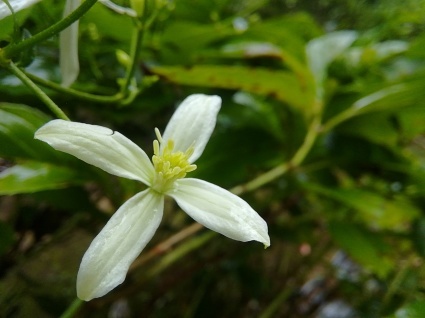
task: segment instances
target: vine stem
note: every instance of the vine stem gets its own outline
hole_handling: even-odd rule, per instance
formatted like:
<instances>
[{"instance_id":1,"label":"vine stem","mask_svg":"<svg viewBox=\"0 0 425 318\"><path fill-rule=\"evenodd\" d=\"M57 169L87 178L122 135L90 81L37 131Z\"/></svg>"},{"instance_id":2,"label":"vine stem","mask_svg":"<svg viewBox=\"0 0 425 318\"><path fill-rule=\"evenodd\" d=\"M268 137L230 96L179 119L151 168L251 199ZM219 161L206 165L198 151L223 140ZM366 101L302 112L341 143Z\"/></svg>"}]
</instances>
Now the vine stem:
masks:
<instances>
[{"instance_id":1,"label":"vine stem","mask_svg":"<svg viewBox=\"0 0 425 318\"><path fill-rule=\"evenodd\" d=\"M125 79L121 89L121 93L125 96L128 91L131 81L134 75L138 58L139 53L141 48L144 31L143 24L139 22L134 29L132 39L130 51L130 59L131 61L129 66L128 66Z\"/></svg>"},{"instance_id":2,"label":"vine stem","mask_svg":"<svg viewBox=\"0 0 425 318\"><path fill-rule=\"evenodd\" d=\"M114 95L107 96L102 95L98 95L84 92L78 90L63 86L54 82L47 80L41 78L25 71L23 71L26 76L36 83L61 93L64 93L77 98L98 103L113 103L117 102L121 100L123 96L121 93L117 93Z\"/></svg>"},{"instance_id":3,"label":"vine stem","mask_svg":"<svg viewBox=\"0 0 425 318\"><path fill-rule=\"evenodd\" d=\"M0 50L0 61L5 62L10 59L17 54L25 50L29 49L35 45L57 34L69 26L74 22L82 17L98 0L85 0L77 9L68 15L68 16L35 35L27 39L17 43L13 43Z\"/></svg>"},{"instance_id":4,"label":"vine stem","mask_svg":"<svg viewBox=\"0 0 425 318\"><path fill-rule=\"evenodd\" d=\"M32 90L34 94L40 98L46 105L58 118L63 119L68 121L70 120L64 112L49 98L47 94L43 91L28 77L26 75L21 69L12 62L9 61L8 70L21 80L28 88Z\"/></svg>"}]
</instances>

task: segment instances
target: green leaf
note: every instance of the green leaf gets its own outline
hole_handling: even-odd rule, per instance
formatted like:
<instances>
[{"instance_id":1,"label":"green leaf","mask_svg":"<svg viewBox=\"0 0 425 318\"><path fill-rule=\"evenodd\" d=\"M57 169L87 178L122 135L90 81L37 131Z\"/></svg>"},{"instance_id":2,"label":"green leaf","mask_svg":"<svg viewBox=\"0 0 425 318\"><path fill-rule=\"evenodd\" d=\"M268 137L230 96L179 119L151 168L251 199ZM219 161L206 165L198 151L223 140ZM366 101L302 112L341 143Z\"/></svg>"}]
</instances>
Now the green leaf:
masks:
<instances>
[{"instance_id":1,"label":"green leaf","mask_svg":"<svg viewBox=\"0 0 425 318\"><path fill-rule=\"evenodd\" d=\"M0 40L3 40L12 41L12 39L14 31L14 19L15 18L18 25L19 26L23 24L28 17L31 12L31 8L27 8L15 13L14 17L12 15L6 17L2 19L0 19ZM15 41L20 39L14 39Z\"/></svg>"},{"instance_id":2,"label":"green leaf","mask_svg":"<svg viewBox=\"0 0 425 318\"><path fill-rule=\"evenodd\" d=\"M381 240L366 231L357 225L350 223L333 221L329 223L328 229L331 235L338 245L342 248L355 260L367 269L375 273L381 277L385 277L394 266L394 265L390 258L384 257L382 248L379 248L382 244Z\"/></svg>"},{"instance_id":3,"label":"green leaf","mask_svg":"<svg viewBox=\"0 0 425 318\"><path fill-rule=\"evenodd\" d=\"M9 195L21 193L30 193L38 191L63 188L73 184L81 184L84 180L79 172L68 168L62 167L40 162L29 161L24 163L18 164L1 172L0 175L0 195Z\"/></svg>"},{"instance_id":4,"label":"green leaf","mask_svg":"<svg viewBox=\"0 0 425 318\"><path fill-rule=\"evenodd\" d=\"M323 100L324 94L324 83L327 77L327 69L331 62L342 53L356 40L357 36L356 32L352 31L338 31L336 32L329 33L321 37L314 39L308 43L306 49L307 61L316 83L316 95L319 101Z\"/></svg>"},{"instance_id":5,"label":"green leaf","mask_svg":"<svg viewBox=\"0 0 425 318\"><path fill-rule=\"evenodd\" d=\"M22 158L39 160L44 161L58 162L69 161L71 157L63 154L55 150L45 143L34 139L34 132L52 118L35 109L21 104L0 103L0 156L10 158Z\"/></svg>"},{"instance_id":6,"label":"green leaf","mask_svg":"<svg viewBox=\"0 0 425 318\"><path fill-rule=\"evenodd\" d=\"M339 126L337 130L349 135L360 136L363 138L372 142L390 147L396 147L399 139L399 135L396 126L388 114L377 113L373 113L366 116L361 116L354 118Z\"/></svg>"},{"instance_id":7,"label":"green leaf","mask_svg":"<svg viewBox=\"0 0 425 318\"><path fill-rule=\"evenodd\" d=\"M361 98L352 105L352 109L359 113L363 113L375 111L394 110L411 105L421 100L425 95L425 85L422 78L420 81L414 81L393 85L372 93Z\"/></svg>"},{"instance_id":8,"label":"green leaf","mask_svg":"<svg viewBox=\"0 0 425 318\"><path fill-rule=\"evenodd\" d=\"M240 66L203 65L190 68L178 67L154 67L150 71L169 81L180 84L186 85L240 90L261 95L272 96L281 101L285 102L301 111L310 105L310 97L308 93L304 91L297 77L288 72L276 70L271 70L263 68L251 68Z\"/></svg>"},{"instance_id":9,"label":"green leaf","mask_svg":"<svg viewBox=\"0 0 425 318\"><path fill-rule=\"evenodd\" d=\"M98 36L111 38L115 40L120 42L129 43L131 39L133 27L132 19L125 15L116 14L99 3L92 7L82 19L82 22L91 24L96 26L99 33Z\"/></svg>"},{"instance_id":10,"label":"green leaf","mask_svg":"<svg viewBox=\"0 0 425 318\"><path fill-rule=\"evenodd\" d=\"M364 95L355 101L354 102L350 101L350 105L343 111L328 120L324 126L331 127L335 126L353 117L366 114L368 115L373 112L400 112L409 107L423 107L425 96L425 72L422 72L411 77L398 84L394 84Z\"/></svg>"},{"instance_id":11,"label":"green leaf","mask_svg":"<svg viewBox=\"0 0 425 318\"><path fill-rule=\"evenodd\" d=\"M258 41L267 41L276 45L285 50L305 65L305 46L308 41L314 38L322 35L322 31L311 16L305 13L296 13L294 12L284 16L279 16L266 20L260 21L251 25L250 26L243 35L250 39L254 39Z\"/></svg>"},{"instance_id":12,"label":"green leaf","mask_svg":"<svg viewBox=\"0 0 425 318\"><path fill-rule=\"evenodd\" d=\"M236 31L232 27L224 25L208 25L185 21L181 21L170 24L166 30L165 29L161 39L163 44L161 53L163 61L164 61L168 64L186 64L193 63L195 58L199 55L201 51L207 48L211 44L231 35L235 35Z\"/></svg>"},{"instance_id":13,"label":"green leaf","mask_svg":"<svg viewBox=\"0 0 425 318\"><path fill-rule=\"evenodd\" d=\"M379 194L357 189L337 189L327 188L316 185L308 184L307 188L313 191L331 198L340 202L345 205L358 211L358 216L362 221L371 226L382 229L403 230L406 226L410 222L420 215L420 210L406 198L400 197L389 199L384 197Z\"/></svg>"}]
</instances>

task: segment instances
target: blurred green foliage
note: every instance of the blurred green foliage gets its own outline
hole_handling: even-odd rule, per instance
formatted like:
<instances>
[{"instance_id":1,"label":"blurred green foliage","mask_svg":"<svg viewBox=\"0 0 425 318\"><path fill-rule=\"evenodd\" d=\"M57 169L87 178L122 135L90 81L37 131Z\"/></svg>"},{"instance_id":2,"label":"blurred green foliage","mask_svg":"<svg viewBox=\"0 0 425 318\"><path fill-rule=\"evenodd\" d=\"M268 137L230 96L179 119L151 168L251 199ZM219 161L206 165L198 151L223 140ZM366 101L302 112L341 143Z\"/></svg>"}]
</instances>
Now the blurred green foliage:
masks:
<instances>
[{"instance_id":1,"label":"blurred green foliage","mask_svg":"<svg viewBox=\"0 0 425 318\"><path fill-rule=\"evenodd\" d=\"M45 92L75 121L105 125L124 134L151 154L155 126L163 130L177 103L191 93L219 94L224 100L215 132L198 164L199 169L192 174L227 188L245 184L277 166L287 163L286 173L242 195L266 219L271 237L271 247L264 251L259 244L235 242L202 229L154 259L134 267L123 285L104 297L83 305L79 317L246 317L425 317L425 197L425 38L424 33L425 1L285 0L196 0L162 1L146 0L151 25L143 33L143 46L137 57L133 91L128 99L90 100L42 82L59 80L57 36L36 46L33 54L15 57L28 72L40 78L34 82L45 85ZM47 107L6 70L0 69L0 226L0 315L7 317L57 317L73 300L78 263L89 243L109 217L128 197L141 190L137 182L115 178L33 139L34 132L51 118ZM80 52L81 74L72 89L110 97L123 86L132 37L133 21L97 3L80 21ZM63 2L45 0L18 15L16 33L10 17L0 21L0 37L2 46L27 34L35 34L60 19ZM164 219L148 250L192 223L171 201L167 206Z\"/></svg>"}]
</instances>

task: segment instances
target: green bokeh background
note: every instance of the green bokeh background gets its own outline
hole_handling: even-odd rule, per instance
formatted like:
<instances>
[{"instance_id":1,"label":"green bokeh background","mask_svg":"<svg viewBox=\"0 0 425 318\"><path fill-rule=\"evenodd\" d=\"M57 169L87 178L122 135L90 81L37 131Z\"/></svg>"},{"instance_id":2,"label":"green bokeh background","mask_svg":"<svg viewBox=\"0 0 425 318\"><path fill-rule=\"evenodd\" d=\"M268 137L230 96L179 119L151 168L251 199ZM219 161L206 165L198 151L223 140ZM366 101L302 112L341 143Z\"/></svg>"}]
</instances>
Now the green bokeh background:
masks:
<instances>
[{"instance_id":1,"label":"green bokeh background","mask_svg":"<svg viewBox=\"0 0 425 318\"><path fill-rule=\"evenodd\" d=\"M236 0L190 0L160 1L146 0L146 16L153 22L144 33L130 98L102 103L40 85L58 106L74 121L106 126L123 133L151 155L155 127L163 130L178 103L194 92L221 95L223 103L213 135L193 175L228 189L250 184L276 167L287 163L286 172L258 186L242 188L241 196L268 222L271 246L267 249L255 242L240 243L205 230L187 233L194 222L171 201L167 201L163 223L121 286L104 297L82 304L75 317L309 317L332 318L371 317L425 317L425 134L425 0L347 0ZM116 178L33 139L34 131L54 116L36 96L5 69L0 69L0 270L0 317L59 317L75 299L75 280L82 254L110 216L127 199L144 188L134 181ZM134 25L133 20L97 4L80 20L79 49L81 72L72 89L110 97L122 86ZM64 1L45 0L18 14L16 31L11 17L0 21L0 48L25 36L35 35L55 22L62 16ZM58 63L58 35L13 58L25 71L45 80L60 82ZM182 232L184 237L162 250L157 245ZM316 136L306 148L312 130Z\"/></svg>"}]
</instances>

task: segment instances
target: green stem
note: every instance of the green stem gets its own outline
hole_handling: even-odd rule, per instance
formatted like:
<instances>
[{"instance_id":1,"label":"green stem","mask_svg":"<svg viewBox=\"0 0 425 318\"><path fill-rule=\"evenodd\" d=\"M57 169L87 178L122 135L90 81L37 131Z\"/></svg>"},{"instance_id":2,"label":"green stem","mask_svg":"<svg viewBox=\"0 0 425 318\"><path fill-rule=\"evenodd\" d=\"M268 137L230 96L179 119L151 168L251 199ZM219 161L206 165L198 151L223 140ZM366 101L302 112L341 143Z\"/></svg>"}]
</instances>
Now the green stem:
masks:
<instances>
[{"instance_id":1,"label":"green stem","mask_svg":"<svg viewBox=\"0 0 425 318\"><path fill-rule=\"evenodd\" d=\"M47 106L58 118L66 120L70 120L62 110L47 96L47 94L42 91L31 79L27 77L23 71L12 62L8 63L8 70L21 80L24 84L36 94Z\"/></svg>"},{"instance_id":2,"label":"green stem","mask_svg":"<svg viewBox=\"0 0 425 318\"><path fill-rule=\"evenodd\" d=\"M130 58L131 62L127 69L126 75L124 83L121 88L121 94L126 96L132 79L134 75L138 59L139 53L141 48L144 30L143 24L139 21L134 29L133 33L130 51Z\"/></svg>"},{"instance_id":3,"label":"green stem","mask_svg":"<svg viewBox=\"0 0 425 318\"><path fill-rule=\"evenodd\" d=\"M289 163L290 167L297 167L302 163L314 144L315 141L320 131L320 124L321 120L320 116L315 116L317 117L314 117L311 124L310 125L307 133L303 143L296 153L295 154Z\"/></svg>"},{"instance_id":4,"label":"green stem","mask_svg":"<svg viewBox=\"0 0 425 318\"><path fill-rule=\"evenodd\" d=\"M110 96L105 96L93 94L88 93L79 91L71 88L67 88L60 85L54 82L43 79L36 76L30 73L24 71L25 75L29 78L34 82L43 86L54 90L63 93L85 100L100 103L113 103L118 101L122 99L123 95L120 93Z\"/></svg>"},{"instance_id":5,"label":"green stem","mask_svg":"<svg viewBox=\"0 0 425 318\"><path fill-rule=\"evenodd\" d=\"M74 317L77 312L82 305L83 303L83 301L77 298L76 298L66 310L60 317L61 318L70 318Z\"/></svg>"},{"instance_id":6,"label":"green stem","mask_svg":"<svg viewBox=\"0 0 425 318\"><path fill-rule=\"evenodd\" d=\"M237 186L229 190L236 195L240 195L246 192L252 191L276 179L281 176L288 171L289 165L285 163L279 165L272 169L262 174L256 178L244 184Z\"/></svg>"},{"instance_id":7,"label":"green stem","mask_svg":"<svg viewBox=\"0 0 425 318\"><path fill-rule=\"evenodd\" d=\"M353 108L348 108L347 110L343 111L330 119L326 123L322 125L321 129L321 133L324 133L329 131L341 123L357 115L357 110Z\"/></svg>"},{"instance_id":8,"label":"green stem","mask_svg":"<svg viewBox=\"0 0 425 318\"><path fill-rule=\"evenodd\" d=\"M31 37L18 43L14 43L10 44L0 51L0 61L6 61L10 59L17 54L32 47L37 44L57 34L63 30L82 17L98 0L85 0L78 8L69 15L46 29Z\"/></svg>"}]
</instances>

